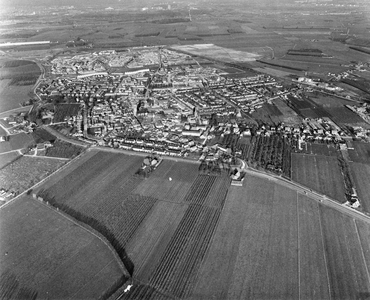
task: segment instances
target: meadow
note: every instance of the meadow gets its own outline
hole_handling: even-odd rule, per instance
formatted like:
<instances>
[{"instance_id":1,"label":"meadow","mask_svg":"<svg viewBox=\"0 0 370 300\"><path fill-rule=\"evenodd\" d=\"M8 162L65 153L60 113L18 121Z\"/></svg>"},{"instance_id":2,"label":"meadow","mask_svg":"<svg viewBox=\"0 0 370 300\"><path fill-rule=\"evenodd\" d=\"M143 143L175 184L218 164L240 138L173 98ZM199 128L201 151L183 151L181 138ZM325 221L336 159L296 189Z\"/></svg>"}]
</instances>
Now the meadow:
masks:
<instances>
[{"instance_id":1,"label":"meadow","mask_svg":"<svg viewBox=\"0 0 370 300\"><path fill-rule=\"evenodd\" d=\"M224 174L217 176L200 174L198 163L164 159L155 171L146 179L134 176L141 164L143 157L94 150L90 150L78 158L75 163L57 173L34 192L43 195L62 210L69 209L76 218L86 216L88 223L92 219L104 225L102 235L113 235L131 264L131 273L134 286L130 292L123 293L123 287L116 292L113 298L130 299L211 299L279 298L288 299L337 298L355 298L360 290L364 293L370 292L369 282L364 277L369 260L365 262L369 225L352 219L275 181L247 175L241 188L230 186L230 179ZM329 170L338 170L336 158L329 156L293 154L293 163L297 169L301 169L294 160L299 158L312 169L309 177L317 189L322 189L329 195L344 195L341 189L332 185L320 185L319 178L329 177ZM343 271L350 270L353 277L346 282ZM341 264L334 263L343 257Z\"/></svg>"},{"instance_id":2,"label":"meadow","mask_svg":"<svg viewBox=\"0 0 370 300\"><path fill-rule=\"evenodd\" d=\"M31 61L1 59L0 62L0 112L2 112L20 107L21 103L27 100L33 96L33 87L41 73L41 72L37 64Z\"/></svg>"},{"instance_id":3,"label":"meadow","mask_svg":"<svg viewBox=\"0 0 370 300\"><path fill-rule=\"evenodd\" d=\"M124 269L106 244L100 239L58 212L34 199L29 195L25 195L0 209L0 238L2 242L0 263L2 275L0 285L15 296L22 289L29 289L36 293L38 299L99 298L118 280L125 274ZM17 279L19 285L15 288L9 289L5 279L10 278L9 274ZM1 289L1 293L5 291Z\"/></svg>"},{"instance_id":4,"label":"meadow","mask_svg":"<svg viewBox=\"0 0 370 300\"><path fill-rule=\"evenodd\" d=\"M292 156L292 180L312 189L328 196L340 202L345 202L345 197L344 180L336 157L332 156L318 155L313 155L293 153Z\"/></svg>"},{"instance_id":5,"label":"meadow","mask_svg":"<svg viewBox=\"0 0 370 300\"><path fill-rule=\"evenodd\" d=\"M243 187L231 187L207 257L200 269L196 286L193 293L193 299L328 299L353 299L369 293L370 282L366 272L370 262L365 257L368 246L361 248L368 240L369 224L355 221L351 218L321 204L289 188L270 180L247 175L244 181Z\"/></svg>"},{"instance_id":6,"label":"meadow","mask_svg":"<svg viewBox=\"0 0 370 300\"><path fill-rule=\"evenodd\" d=\"M354 185L357 191L360 203L361 203L362 208L365 212L370 213L370 187L369 183L370 173L370 165L368 164L356 162L352 162L348 165L350 166L350 170L352 177L354 180Z\"/></svg>"}]
</instances>

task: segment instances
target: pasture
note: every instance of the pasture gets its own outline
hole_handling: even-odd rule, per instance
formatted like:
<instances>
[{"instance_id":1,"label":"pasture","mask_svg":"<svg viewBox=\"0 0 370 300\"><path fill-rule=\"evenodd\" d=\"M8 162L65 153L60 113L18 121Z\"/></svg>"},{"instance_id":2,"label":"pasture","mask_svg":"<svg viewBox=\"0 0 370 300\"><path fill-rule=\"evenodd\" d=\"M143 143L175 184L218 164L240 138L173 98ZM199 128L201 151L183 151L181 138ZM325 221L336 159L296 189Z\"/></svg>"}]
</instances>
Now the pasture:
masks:
<instances>
[{"instance_id":1,"label":"pasture","mask_svg":"<svg viewBox=\"0 0 370 300\"><path fill-rule=\"evenodd\" d=\"M356 114L347 108L345 107L333 107L329 108L326 108L326 111L332 116L332 120L337 124L341 125L342 124L359 124L364 123L364 120Z\"/></svg>"},{"instance_id":2,"label":"pasture","mask_svg":"<svg viewBox=\"0 0 370 300\"><path fill-rule=\"evenodd\" d=\"M299 151L299 153L311 154L316 155L322 155L336 157L337 155L337 151L335 147L331 144L321 143L323 144L306 142L302 146L302 150Z\"/></svg>"},{"instance_id":3,"label":"pasture","mask_svg":"<svg viewBox=\"0 0 370 300\"><path fill-rule=\"evenodd\" d=\"M271 181L247 175L245 179L243 188L231 187L206 259L199 271L196 287L193 293L193 299L346 299L359 298L360 294L367 295L370 290L369 280L366 270L369 264L367 254L370 226L364 223L356 223L350 218L334 210L325 207L303 195ZM366 246L361 249L360 243Z\"/></svg>"},{"instance_id":4,"label":"pasture","mask_svg":"<svg viewBox=\"0 0 370 300\"><path fill-rule=\"evenodd\" d=\"M354 180L354 185L357 191L360 203L361 203L362 208L365 212L370 213L370 186L369 182L370 174L370 165L368 164L361 163L355 162L353 162L349 164L352 177Z\"/></svg>"},{"instance_id":5,"label":"pasture","mask_svg":"<svg viewBox=\"0 0 370 300\"><path fill-rule=\"evenodd\" d=\"M20 157L20 156L19 152L15 151L13 152L6 153L4 154L0 154L0 169L4 167L8 164Z\"/></svg>"},{"instance_id":6,"label":"pasture","mask_svg":"<svg viewBox=\"0 0 370 300\"><path fill-rule=\"evenodd\" d=\"M41 72L37 64L31 61L15 60L6 60L2 59L0 62L0 107L2 112L19 107L21 103L29 99L32 95L32 89L38 78Z\"/></svg>"},{"instance_id":7,"label":"pasture","mask_svg":"<svg viewBox=\"0 0 370 300\"><path fill-rule=\"evenodd\" d=\"M358 142L352 142L353 146L353 149L348 149L349 156L351 160L355 162L366 163L370 163L370 143Z\"/></svg>"},{"instance_id":8,"label":"pasture","mask_svg":"<svg viewBox=\"0 0 370 300\"><path fill-rule=\"evenodd\" d=\"M18 279L18 289L23 288L33 289L37 293L38 299L63 299L72 298L76 299L91 298L97 299L106 291L124 274L122 268L110 249L97 237L49 207L28 196L24 196L0 209L0 225L1 253L0 264L2 273L9 272Z\"/></svg>"},{"instance_id":9,"label":"pasture","mask_svg":"<svg viewBox=\"0 0 370 300\"><path fill-rule=\"evenodd\" d=\"M5 141L0 144L0 154L3 153L15 150L18 150L26 148L31 145L34 144L34 140L31 135L23 132L18 134L10 135L9 137L9 141Z\"/></svg>"},{"instance_id":10,"label":"pasture","mask_svg":"<svg viewBox=\"0 0 370 300\"><path fill-rule=\"evenodd\" d=\"M243 187L230 187L230 180L226 174L219 176L202 175L198 171L198 164L164 159L157 169L146 179L135 177L134 173L142 162L142 157L93 150L89 150L72 165L52 176L39 190L45 192L57 202L99 221L116 237L133 265L132 272L134 286L130 292L122 294L122 288L114 296L122 295L122 299L166 299L170 298L187 299L270 299L274 298L289 299L316 299L356 297L355 291L370 292L369 282L364 277L367 234L370 229L368 224L355 224L353 220L316 202L277 182L250 175L246 176ZM308 177L320 188L324 188L328 195L340 192L330 183L322 186L311 178L327 178L330 171L339 167L335 158L330 156L293 154L304 163L295 167L304 170L315 165ZM354 277L346 283L342 276L343 268L350 270ZM342 252L354 258L335 265L335 260L339 259ZM357 249L344 248L350 236ZM324 164L324 170L318 167Z\"/></svg>"},{"instance_id":11,"label":"pasture","mask_svg":"<svg viewBox=\"0 0 370 300\"><path fill-rule=\"evenodd\" d=\"M336 157L320 155L310 155L294 153L292 155L292 180L312 189L335 199L340 202L345 202L345 197L344 180Z\"/></svg>"}]
</instances>

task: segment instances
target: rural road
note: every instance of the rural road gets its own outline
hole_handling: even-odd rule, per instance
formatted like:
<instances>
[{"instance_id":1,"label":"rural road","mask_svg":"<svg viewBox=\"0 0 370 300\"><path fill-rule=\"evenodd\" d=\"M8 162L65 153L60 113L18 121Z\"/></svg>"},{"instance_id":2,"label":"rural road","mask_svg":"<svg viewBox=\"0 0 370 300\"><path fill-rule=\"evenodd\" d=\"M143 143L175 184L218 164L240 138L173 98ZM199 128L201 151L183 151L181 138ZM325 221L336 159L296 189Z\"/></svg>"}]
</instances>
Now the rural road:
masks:
<instances>
[{"instance_id":1,"label":"rural road","mask_svg":"<svg viewBox=\"0 0 370 300\"><path fill-rule=\"evenodd\" d=\"M270 180L274 181L279 184L295 190L300 193L314 200L319 202L324 205L331 207L349 216L354 218L365 222L370 224L370 216L337 202L336 200L332 199L325 195L321 194L306 187L298 183L290 181L279 176L272 175L253 169L249 167L243 168L248 174L258 176Z\"/></svg>"},{"instance_id":2,"label":"rural road","mask_svg":"<svg viewBox=\"0 0 370 300\"><path fill-rule=\"evenodd\" d=\"M87 147L91 145L84 142L75 139L69 138L67 137L56 130L46 125L40 127L44 129L61 140L66 141L64 142L69 142L69 143L84 147Z\"/></svg>"},{"instance_id":3,"label":"rural road","mask_svg":"<svg viewBox=\"0 0 370 300\"><path fill-rule=\"evenodd\" d=\"M6 111L0 113L0 118L2 119L7 117L11 114L19 112L29 111L33 106L31 105L27 105L29 106L24 106L16 108Z\"/></svg>"}]
</instances>

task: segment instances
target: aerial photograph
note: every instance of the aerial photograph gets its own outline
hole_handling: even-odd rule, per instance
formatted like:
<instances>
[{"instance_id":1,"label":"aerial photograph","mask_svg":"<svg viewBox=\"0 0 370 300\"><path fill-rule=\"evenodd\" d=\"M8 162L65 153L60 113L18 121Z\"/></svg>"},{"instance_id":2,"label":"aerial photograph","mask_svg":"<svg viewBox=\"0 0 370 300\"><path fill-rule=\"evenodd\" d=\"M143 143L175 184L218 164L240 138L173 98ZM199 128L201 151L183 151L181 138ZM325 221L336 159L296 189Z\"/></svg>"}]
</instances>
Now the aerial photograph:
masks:
<instances>
[{"instance_id":1,"label":"aerial photograph","mask_svg":"<svg viewBox=\"0 0 370 300\"><path fill-rule=\"evenodd\" d=\"M370 0L15 0L0 0L0 299L101 300L260 300L335 300L339 299L370 300Z\"/></svg>"}]
</instances>

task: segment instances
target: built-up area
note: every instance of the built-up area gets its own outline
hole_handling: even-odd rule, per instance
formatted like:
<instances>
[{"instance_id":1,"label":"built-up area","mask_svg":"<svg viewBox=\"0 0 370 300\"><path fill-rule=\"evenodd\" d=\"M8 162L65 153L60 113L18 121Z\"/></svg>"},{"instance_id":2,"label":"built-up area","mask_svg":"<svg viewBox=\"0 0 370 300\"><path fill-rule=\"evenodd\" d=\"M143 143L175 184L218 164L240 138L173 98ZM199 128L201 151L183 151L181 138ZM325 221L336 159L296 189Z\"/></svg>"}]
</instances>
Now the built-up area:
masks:
<instances>
[{"instance_id":1,"label":"built-up area","mask_svg":"<svg viewBox=\"0 0 370 300\"><path fill-rule=\"evenodd\" d=\"M222 68L210 62L200 64L189 55L160 47L151 48L132 48L125 52L107 51L78 55L71 57L58 57L51 61L48 66L52 75L43 80L36 89L37 96L51 104L42 108L42 120L60 127L67 127L71 136L99 145L136 151L174 156L181 156L193 158L213 159L231 151L218 143L223 137L231 135L250 136L252 131L258 135L269 135L277 132L287 135L295 135L299 147L306 141L333 141L340 142L345 134L341 128L329 118L306 118L303 122L284 124L284 122L275 127L257 123L250 116L264 106L273 104L276 99L284 100L289 104L289 98L298 97L299 91L297 85L289 88L282 85L271 76L258 73L244 76L232 76L226 67ZM366 112L352 108L360 116ZM303 80L297 80L298 84Z\"/></svg>"}]
</instances>

